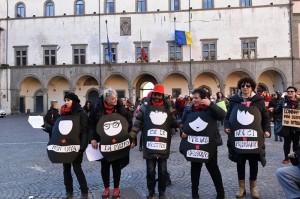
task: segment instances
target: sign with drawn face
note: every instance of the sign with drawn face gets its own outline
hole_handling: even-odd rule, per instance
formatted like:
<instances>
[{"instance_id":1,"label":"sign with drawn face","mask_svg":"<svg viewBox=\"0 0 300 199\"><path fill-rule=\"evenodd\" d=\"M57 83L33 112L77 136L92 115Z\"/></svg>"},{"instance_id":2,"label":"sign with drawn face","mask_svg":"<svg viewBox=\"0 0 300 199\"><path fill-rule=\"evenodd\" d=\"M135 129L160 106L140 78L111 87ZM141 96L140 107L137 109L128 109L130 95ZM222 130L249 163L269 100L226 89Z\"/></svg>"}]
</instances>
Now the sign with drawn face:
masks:
<instances>
[{"instance_id":1,"label":"sign with drawn face","mask_svg":"<svg viewBox=\"0 0 300 199\"><path fill-rule=\"evenodd\" d=\"M180 147L180 151L185 157L188 161L197 162L207 163L215 153L217 147L215 140L215 134L217 131L217 123L215 119L211 115L209 111L201 111L197 112L193 112L189 113L184 123L183 128L183 133L187 134L187 138L181 140Z\"/></svg>"},{"instance_id":2,"label":"sign with drawn face","mask_svg":"<svg viewBox=\"0 0 300 199\"><path fill-rule=\"evenodd\" d=\"M52 131L52 136L47 146L47 150L48 156L51 162L54 163L71 163L75 160L78 155L80 147L80 122L78 117L74 117L73 115L65 115L67 116L62 116L56 121Z\"/></svg>"},{"instance_id":3,"label":"sign with drawn face","mask_svg":"<svg viewBox=\"0 0 300 199\"><path fill-rule=\"evenodd\" d=\"M114 114L105 115L101 117L97 125L97 126L96 130L100 137L100 150L103 156L107 161L111 162L115 160L120 159L129 155L130 145L130 141L128 131L128 123L126 119L121 115L117 113L112 113Z\"/></svg>"},{"instance_id":4,"label":"sign with drawn face","mask_svg":"<svg viewBox=\"0 0 300 199\"><path fill-rule=\"evenodd\" d=\"M146 107L144 115L143 141L144 149L147 153L152 153L165 154L169 153L170 147L171 136L170 135L170 117L167 112L165 106L156 106L150 105Z\"/></svg>"},{"instance_id":5,"label":"sign with drawn face","mask_svg":"<svg viewBox=\"0 0 300 199\"><path fill-rule=\"evenodd\" d=\"M261 114L258 108L254 106L247 106L240 104L234 107L230 115L229 121L231 126L231 132L229 135L229 140L231 144L234 148L237 153L259 153L262 147L264 138L263 131L261 125L261 121L262 119Z\"/></svg>"}]
</instances>

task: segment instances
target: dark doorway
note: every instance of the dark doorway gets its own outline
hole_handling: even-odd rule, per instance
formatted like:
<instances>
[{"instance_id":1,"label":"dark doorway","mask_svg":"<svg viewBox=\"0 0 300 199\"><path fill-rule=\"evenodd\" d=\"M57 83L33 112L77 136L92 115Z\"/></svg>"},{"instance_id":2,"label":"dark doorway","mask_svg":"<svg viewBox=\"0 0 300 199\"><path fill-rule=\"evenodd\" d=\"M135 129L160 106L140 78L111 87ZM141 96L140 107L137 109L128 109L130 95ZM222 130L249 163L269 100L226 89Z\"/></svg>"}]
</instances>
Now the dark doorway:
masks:
<instances>
[{"instance_id":1,"label":"dark doorway","mask_svg":"<svg viewBox=\"0 0 300 199\"><path fill-rule=\"evenodd\" d=\"M93 104L91 105L95 105L98 101L99 99L99 93L95 90L93 90L89 92L88 95L88 101L89 101Z\"/></svg>"},{"instance_id":2,"label":"dark doorway","mask_svg":"<svg viewBox=\"0 0 300 199\"><path fill-rule=\"evenodd\" d=\"M20 97L20 106L19 109L20 107L19 111L22 113L25 113L25 106L24 97Z\"/></svg>"},{"instance_id":3,"label":"dark doorway","mask_svg":"<svg viewBox=\"0 0 300 199\"><path fill-rule=\"evenodd\" d=\"M43 111L43 96L36 96L36 112L38 113L42 113Z\"/></svg>"}]
</instances>

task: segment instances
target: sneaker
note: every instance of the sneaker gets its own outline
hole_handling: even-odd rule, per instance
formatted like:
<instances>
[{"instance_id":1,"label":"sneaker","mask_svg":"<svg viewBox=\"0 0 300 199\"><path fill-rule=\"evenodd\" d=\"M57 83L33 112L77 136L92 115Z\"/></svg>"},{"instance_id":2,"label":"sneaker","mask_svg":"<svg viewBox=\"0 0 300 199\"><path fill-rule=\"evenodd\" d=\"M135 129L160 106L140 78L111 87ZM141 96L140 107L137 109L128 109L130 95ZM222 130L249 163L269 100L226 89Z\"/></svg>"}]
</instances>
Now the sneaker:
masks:
<instances>
[{"instance_id":1,"label":"sneaker","mask_svg":"<svg viewBox=\"0 0 300 199\"><path fill-rule=\"evenodd\" d=\"M119 199L120 197L120 189L118 188L114 188L113 192L113 196L112 199Z\"/></svg>"},{"instance_id":2,"label":"sneaker","mask_svg":"<svg viewBox=\"0 0 300 199\"><path fill-rule=\"evenodd\" d=\"M66 199L73 199L73 192L67 192L65 197L63 198Z\"/></svg>"},{"instance_id":3,"label":"sneaker","mask_svg":"<svg viewBox=\"0 0 300 199\"><path fill-rule=\"evenodd\" d=\"M282 161L282 164L288 164L289 162L289 160L285 159Z\"/></svg>"},{"instance_id":4,"label":"sneaker","mask_svg":"<svg viewBox=\"0 0 300 199\"><path fill-rule=\"evenodd\" d=\"M155 190L153 189L154 190L149 190L149 196L148 194L147 199L155 199Z\"/></svg>"},{"instance_id":5,"label":"sneaker","mask_svg":"<svg viewBox=\"0 0 300 199\"><path fill-rule=\"evenodd\" d=\"M104 192L102 194L102 199L108 199L110 194L110 189L109 188L105 188Z\"/></svg>"},{"instance_id":6,"label":"sneaker","mask_svg":"<svg viewBox=\"0 0 300 199\"><path fill-rule=\"evenodd\" d=\"M273 140L276 141L278 141L278 139Z\"/></svg>"}]
</instances>

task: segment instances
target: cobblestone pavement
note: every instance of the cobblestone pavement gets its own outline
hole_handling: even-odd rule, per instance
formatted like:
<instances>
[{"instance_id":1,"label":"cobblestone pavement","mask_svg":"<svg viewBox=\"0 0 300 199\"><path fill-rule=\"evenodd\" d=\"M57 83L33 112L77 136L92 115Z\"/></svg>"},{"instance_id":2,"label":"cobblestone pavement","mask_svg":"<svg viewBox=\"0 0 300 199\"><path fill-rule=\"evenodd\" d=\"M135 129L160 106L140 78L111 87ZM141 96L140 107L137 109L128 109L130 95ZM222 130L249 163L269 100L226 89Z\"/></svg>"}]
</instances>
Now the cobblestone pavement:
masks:
<instances>
[{"instance_id":1,"label":"cobblestone pavement","mask_svg":"<svg viewBox=\"0 0 300 199\"><path fill-rule=\"evenodd\" d=\"M8 116L0 119L0 199L50 198L62 198L65 194L63 181L62 164L52 164L47 157L46 146L48 139L48 135L43 131L39 129L32 129L27 120L29 116L24 115ZM282 142L275 142L273 137L266 140L267 166L263 168L260 163L257 183L261 198L272 199L280 199L285 197L281 188L278 183L275 174L276 169L283 166L281 163L283 156ZM172 185L167 188L166 194L168 199L186 199L191 198L190 165L178 151L180 140L178 133L172 139L171 153L168 163L168 169L171 175ZM131 150L131 161L129 165L122 170L121 185L121 189L122 199L146 198L147 193L146 180L146 172L145 160L142 159L142 153L138 151L138 146ZM238 188L236 165L227 158L227 148L225 144L218 148L218 159L223 179L227 199L233 199ZM103 189L103 185L100 173L100 162L88 162L85 157L83 167L88 183L90 191L89 198L99 198ZM202 199L212 199L216 197L216 193L211 178L204 166L201 174L199 194ZM74 175L74 180L75 198L80 198L79 186ZM249 191L249 184L247 180L247 194L245 198L251 198ZM246 166L246 178L249 178L249 168ZM223 140L226 144L227 137L223 132Z\"/></svg>"}]
</instances>

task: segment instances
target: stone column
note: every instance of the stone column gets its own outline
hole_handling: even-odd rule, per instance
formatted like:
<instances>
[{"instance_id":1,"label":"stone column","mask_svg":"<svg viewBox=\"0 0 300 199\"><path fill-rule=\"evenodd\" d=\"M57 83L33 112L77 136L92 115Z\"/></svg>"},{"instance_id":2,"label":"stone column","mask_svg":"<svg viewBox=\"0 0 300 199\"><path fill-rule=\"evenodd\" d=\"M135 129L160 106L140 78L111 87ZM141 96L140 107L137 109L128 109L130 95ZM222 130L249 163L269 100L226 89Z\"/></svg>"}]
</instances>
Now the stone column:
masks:
<instances>
[{"instance_id":1,"label":"stone column","mask_svg":"<svg viewBox=\"0 0 300 199\"><path fill-rule=\"evenodd\" d=\"M189 94L191 94L194 89L194 85L190 84L188 86L189 90Z\"/></svg>"},{"instance_id":2,"label":"stone column","mask_svg":"<svg viewBox=\"0 0 300 199\"><path fill-rule=\"evenodd\" d=\"M44 114L47 113L48 108L49 110L48 95L48 91L47 93L48 89L46 88L42 88L43 94L43 112Z\"/></svg>"},{"instance_id":3,"label":"stone column","mask_svg":"<svg viewBox=\"0 0 300 199\"><path fill-rule=\"evenodd\" d=\"M129 98L134 104L135 100L134 98L133 100L133 87L130 85L128 85Z\"/></svg>"},{"instance_id":4,"label":"stone column","mask_svg":"<svg viewBox=\"0 0 300 199\"><path fill-rule=\"evenodd\" d=\"M10 89L11 93L11 114L19 114L20 112L20 91L22 90L18 89Z\"/></svg>"}]
</instances>

